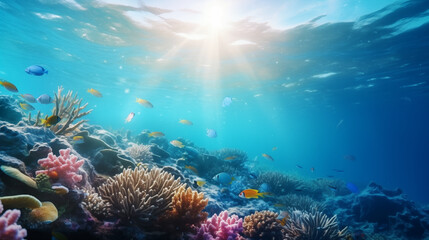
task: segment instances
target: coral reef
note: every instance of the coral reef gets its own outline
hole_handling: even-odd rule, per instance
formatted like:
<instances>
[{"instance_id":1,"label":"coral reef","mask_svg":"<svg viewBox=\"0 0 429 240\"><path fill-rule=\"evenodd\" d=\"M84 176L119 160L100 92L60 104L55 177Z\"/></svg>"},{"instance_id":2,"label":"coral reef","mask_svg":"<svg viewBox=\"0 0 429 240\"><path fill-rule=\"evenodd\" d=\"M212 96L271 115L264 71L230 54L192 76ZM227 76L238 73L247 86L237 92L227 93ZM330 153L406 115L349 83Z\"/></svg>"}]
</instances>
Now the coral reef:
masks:
<instances>
[{"instance_id":1,"label":"coral reef","mask_svg":"<svg viewBox=\"0 0 429 240\"><path fill-rule=\"evenodd\" d=\"M240 233L243 231L243 224L242 218L238 218L236 215L228 216L228 211L222 211L219 216L215 214L204 223L201 226L198 230L196 235L192 238L195 240L234 240L241 239Z\"/></svg>"},{"instance_id":2,"label":"coral reef","mask_svg":"<svg viewBox=\"0 0 429 240\"><path fill-rule=\"evenodd\" d=\"M253 188L257 189L264 183L268 184L268 190L269 192L278 196L283 195L294 192L302 186L302 182L295 178L294 177L277 172L263 172L255 179L250 183Z\"/></svg>"},{"instance_id":3,"label":"coral reef","mask_svg":"<svg viewBox=\"0 0 429 240\"><path fill-rule=\"evenodd\" d=\"M50 202L42 202L42 206L38 208L34 208L29 214L30 217L32 221L46 223L50 223L58 219L58 211L54 204Z\"/></svg>"},{"instance_id":4,"label":"coral reef","mask_svg":"<svg viewBox=\"0 0 429 240\"><path fill-rule=\"evenodd\" d=\"M279 239L279 240L283 239L283 229L281 225L277 220L278 214L270 211L264 211L258 212L258 211L253 214L245 217L243 224L243 235L251 239L264 240Z\"/></svg>"},{"instance_id":5,"label":"coral reef","mask_svg":"<svg viewBox=\"0 0 429 240\"><path fill-rule=\"evenodd\" d=\"M32 208L30 209L38 208L42 206L42 204L38 199L31 195L24 194L20 195L6 196L0 197L0 200L5 208Z\"/></svg>"},{"instance_id":6,"label":"coral reef","mask_svg":"<svg viewBox=\"0 0 429 240\"><path fill-rule=\"evenodd\" d=\"M339 229L336 215L330 218L328 218L326 214L318 211L307 212L303 211L296 210L289 212L289 218L286 222L284 230L285 230L285 239L302 240L312 239L325 240L339 240L346 236L347 230L347 226L341 230Z\"/></svg>"},{"instance_id":7,"label":"coral reef","mask_svg":"<svg viewBox=\"0 0 429 240\"><path fill-rule=\"evenodd\" d=\"M131 146L126 149L126 150L132 158L133 158L138 162L152 162L153 160L153 153L150 151L151 147L150 145L135 144L131 144Z\"/></svg>"},{"instance_id":8,"label":"coral reef","mask_svg":"<svg viewBox=\"0 0 429 240\"><path fill-rule=\"evenodd\" d=\"M24 230L20 225L16 224L18 219L19 219L21 213L20 210L19 210L13 209L15 210L9 210L5 211L2 215L0 215L0 239L5 240L19 240L23 239L27 236L27 232L25 228ZM1 200L0 203L0 214L3 212L3 206Z\"/></svg>"},{"instance_id":9,"label":"coral reef","mask_svg":"<svg viewBox=\"0 0 429 240\"><path fill-rule=\"evenodd\" d=\"M112 211L112 205L108 202L100 197L98 193L93 189L92 188L88 190L84 190L86 194L86 196L83 201L82 203L85 208L90 211L91 214L95 217L99 219L105 219L113 216Z\"/></svg>"},{"instance_id":10,"label":"coral reef","mask_svg":"<svg viewBox=\"0 0 429 240\"><path fill-rule=\"evenodd\" d=\"M7 96L0 96L0 121L5 121L14 124L18 123L22 119L23 115L21 110L19 109L18 105L18 101L11 97Z\"/></svg>"},{"instance_id":11,"label":"coral reef","mask_svg":"<svg viewBox=\"0 0 429 240\"><path fill-rule=\"evenodd\" d=\"M39 174L46 174L53 179L58 179L58 181L69 187L73 188L76 184L82 180L82 175L79 175L80 167L84 164L84 160L78 160L78 157L70 153L71 149L64 149L59 151L61 156L57 157L50 153L47 158L41 159L37 162L47 170L42 170L36 171L36 175Z\"/></svg>"},{"instance_id":12,"label":"coral reef","mask_svg":"<svg viewBox=\"0 0 429 240\"><path fill-rule=\"evenodd\" d=\"M122 173L108 179L107 182L98 188L101 197L113 205L114 214L121 218L125 222L147 222L150 220L154 220L161 214L170 207L172 198L178 188L182 185L179 180L175 180L172 175L157 168L150 170L138 167L133 170L129 169L124 169Z\"/></svg>"},{"instance_id":13,"label":"coral reef","mask_svg":"<svg viewBox=\"0 0 429 240\"><path fill-rule=\"evenodd\" d=\"M178 234L182 233L191 232L195 227L199 227L201 223L205 221L208 214L201 211L207 206L208 200L204 198L204 194L192 190L189 186L187 189L183 186L176 191L173 197L172 202L172 209L164 213L160 218L159 222L162 227L164 231L167 231L171 234Z\"/></svg>"},{"instance_id":14,"label":"coral reef","mask_svg":"<svg viewBox=\"0 0 429 240\"><path fill-rule=\"evenodd\" d=\"M308 196L303 195L291 194L287 194L289 195L284 195L277 198L277 202L283 206L287 209L295 209L303 211L309 212L315 209L319 211L323 211L325 207L323 203L316 201L312 198Z\"/></svg>"}]
</instances>

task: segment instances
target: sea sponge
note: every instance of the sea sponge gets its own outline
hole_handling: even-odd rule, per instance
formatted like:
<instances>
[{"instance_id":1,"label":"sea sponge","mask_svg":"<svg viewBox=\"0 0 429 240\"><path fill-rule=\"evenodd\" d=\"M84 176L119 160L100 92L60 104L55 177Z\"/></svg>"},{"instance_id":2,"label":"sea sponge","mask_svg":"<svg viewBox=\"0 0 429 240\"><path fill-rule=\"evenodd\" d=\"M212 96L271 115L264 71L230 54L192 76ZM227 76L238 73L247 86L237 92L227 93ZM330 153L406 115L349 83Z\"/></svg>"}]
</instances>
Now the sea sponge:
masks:
<instances>
[{"instance_id":1,"label":"sea sponge","mask_svg":"<svg viewBox=\"0 0 429 240\"><path fill-rule=\"evenodd\" d=\"M228 216L228 211L223 211L218 216L215 214L204 223L201 226L198 230L196 235L192 237L195 240L235 240L242 239L240 235L243 229L242 222L243 219L238 217L237 215Z\"/></svg>"},{"instance_id":2,"label":"sea sponge","mask_svg":"<svg viewBox=\"0 0 429 240\"><path fill-rule=\"evenodd\" d=\"M337 220L336 215L330 218L327 217L327 215L321 212L313 210L312 212L308 212L296 210L290 212L290 217L286 222L285 227L284 225L286 239L303 240L309 239L328 240L338 240L342 239L346 236L347 232L347 227L341 230L339 230L338 224Z\"/></svg>"},{"instance_id":3,"label":"sea sponge","mask_svg":"<svg viewBox=\"0 0 429 240\"><path fill-rule=\"evenodd\" d=\"M283 233L281 224L277 220L278 214L270 211L262 211L260 212L256 211L255 213L244 218L243 229L243 235L251 239L263 240L265 239L270 240L274 239L279 240L283 239Z\"/></svg>"},{"instance_id":4,"label":"sea sponge","mask_svg":"<svg viewBox=\"0 0 429 240\"><path fill-rule=\"evenodd\" d=\"M36 222L50 223L54 221L58 218L58 211L54 204L51 202L43 202L41 207L33 209L29 214L29 215L31 219L32 220Z\"/></svg>"},{"instance_id":5,"label":"sea sponge","mask_svg":"<svg viewBox=\"0 0 429 240\"><path fill-rule=\"evenodd\" d=\"M51 153L49 153L48 157L43 159L38 160L38 162L41 166L45 168L45 170L36 171L36 175L41 174L46 174L54 179L58 179L58 181L69 187L73 188L76 184L82 180L82 175L78 175L79 168L84 164L84 160L78 160L77 156L70 154L71 150L72 149L68 148L59 150L60 155L61 156L57 157Z\"/></svg>"},{"instance_id":6,"label":"sea sponge","mask_svg":"<svg viewBox=\"0 0 429 240\"><path fill-rule=\"evenodd\" d=\"M189 186L186 190L183 185L176 192L173 197L172 202L172 209L163 214L159 221L163 228L163 229L167 228L167 231L173 230L169 232L178 232L180 233L189 232L196 227L199 227L201 223L206 220L208 214L201 211L208 205L208 199L204 199L204 194L192 190Z\"/></svg>"},{"instance_id":7,"label":"sea sponge","mask_svg":"<svg viewBox=\"0 0 429 240\"><path fill-rule=\"evenodd\" d=\"M172 175L157 168L150 170L138 166L134 170L130 169L124 169L122 173L116 175L110 178L101 186L98 189L100 196L111 204L115 214L126 222L146 222L155 219L172 205L172 198L176 190L183 185L178 179L174 179Z\"/></svg>"},{"instance_id":8,"label":"sea sponge","mask_svg":"<svg viewBox=\"0 0 429 240\"><path fill-rule=\"evenodd\" d=\"M15 210L9 210L5 211L2 215L0 215L0 239L5 240L21 240L27 236L27 232L25 228L23 230L21 226L16 224L17 221L20 216L21 212L19 210L13 209ZM0 214L3 212L3 206L1 200L0 203Z\"/></svg>"},{"instance_id":9,"label":"sea sponge","mask_svg":"<svg viewBox=\"0 0 429 240\"><path fill-rule=\"evenodd\" d=\"M4 207L8 209L13 208L38 208L42 206L42 204L38 199L31 195L14 195L12 196L8 196L0 197L0 201L2 202Z\"/></svg>"},{"instance_id":10,"label":"sea sponge","mask_svg":"<svg viewBox=\"0 0 429 240\"><path fill-rule=\"evenodd\" d=\"M11 167L9 166L3 165L0 167L3 172L10 177L11 177L33 188L37 189L37 185L35 180L34 180L30 177L24 174L16 168Z\"/></svg>"}]
</instances>

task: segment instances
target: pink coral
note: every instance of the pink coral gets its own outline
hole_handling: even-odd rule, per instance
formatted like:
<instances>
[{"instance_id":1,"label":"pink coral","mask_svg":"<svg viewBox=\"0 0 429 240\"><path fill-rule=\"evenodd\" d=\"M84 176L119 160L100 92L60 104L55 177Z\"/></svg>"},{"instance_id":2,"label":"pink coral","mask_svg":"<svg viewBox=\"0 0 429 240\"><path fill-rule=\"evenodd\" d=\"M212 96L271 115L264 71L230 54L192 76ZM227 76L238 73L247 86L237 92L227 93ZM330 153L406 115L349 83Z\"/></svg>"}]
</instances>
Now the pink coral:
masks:
<instances>
[{"instance_id":1,"label":"pink coral","mask_svg":"<svg viewBox=\"0 0 429 240\"><path fill-rule=\"evenodd\" d=\"M17 221L21 214L20 210L13 209L15 210L9 210L5 211L3 215L0 216L0 239L5 240L20 240L27 236L27 232L25 228L23 230L21 226L16 224ZM3 210L3 206L0 200L0 214Z\"/></svg>"},{"instance_id":2,"label":"pink coral","mask_svg":"<svg viewBox=\"0 0 429 240\"><path fill-rule=\"evenodd\" d=\"M194 237L195 240L235 240L242 239L239 233L243 230L242 223L243 220L236 215L232 215L231 217L228 217L228 211L223 211L218 216L215 214L203 224L202 224L197 233Z\"/></svg>"},{"instance_id":3,"label":"pink coral","mask_svg":"<svg viewBox=\"0 0 429 240\"><path fill-rule=\"evenodd\" d=\"M45 168L45 170L36 171L36 175L39 174L46 174L53 179L58 179L58 181L69 187L74 187L74 185L82 180L82 175L77 174L80 167L84 164L84 160L77 161L77 156L70 154L71 148L59 150L61 156L57 157L51 153L49 153L48 157L43 159L38 160L38 162L41 166Z\"/></svg>"}]
</instances>

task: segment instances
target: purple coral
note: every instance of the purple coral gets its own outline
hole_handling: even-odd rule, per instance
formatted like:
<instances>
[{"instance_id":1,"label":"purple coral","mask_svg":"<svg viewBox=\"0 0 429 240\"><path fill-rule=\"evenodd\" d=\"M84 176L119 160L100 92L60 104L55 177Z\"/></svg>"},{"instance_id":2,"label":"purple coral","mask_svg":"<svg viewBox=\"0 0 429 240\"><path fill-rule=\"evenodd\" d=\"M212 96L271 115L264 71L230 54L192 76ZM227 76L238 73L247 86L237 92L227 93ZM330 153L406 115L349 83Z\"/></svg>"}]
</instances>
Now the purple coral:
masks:
<instances>
[{"instance_id":1,"label":"purple coral","mask_svg":"<svg viewBox=\"0 0 429 240\"><path fill-rule=\"evenodd\" d=\"M17 221L21 214L20 210L13 209L15 210L9 210L5 211L3 215L0 216L0 239L5 240L20 240L27 236L27 232L25 228L23 230L21 226L16 224ZM3 206L0 200L0 214L3 210Z\"/></svg>"},{"instance_id":2,"label":"purple coral","mask_svg":"<svg viewBox=\"0 0 429 240\"><path fill-rule=\"evenodd\" d=\"M243 229L242 224L243 219L238 217L237 215L233 215L230 217L228 217L228 211L223 211L218 216L215 214L210 218L199 228L197 233L194 237L195 240L236 240L241 239L240 233L241 233Z\"/></svg>"},{"instance_id":3,"label":"purple coral","mask_svg":"<svg viewBox=\"0 0 429 240\"><path fill-rule=\"evenodd\" d=\"M39 174L46 174L53 179L58 179L62 183L69 187L74 187L76 183L82 181L82 175L77 174L80 167L84 164L84 160L78 160L77 156L70 154L71 148L59 150L61 156L57 157L51 153L49 153L48 157L43 159L38 160L38 162L41 166L45 168L45 170L36 171L36 175Z\"/></svg>"}]
</instances>

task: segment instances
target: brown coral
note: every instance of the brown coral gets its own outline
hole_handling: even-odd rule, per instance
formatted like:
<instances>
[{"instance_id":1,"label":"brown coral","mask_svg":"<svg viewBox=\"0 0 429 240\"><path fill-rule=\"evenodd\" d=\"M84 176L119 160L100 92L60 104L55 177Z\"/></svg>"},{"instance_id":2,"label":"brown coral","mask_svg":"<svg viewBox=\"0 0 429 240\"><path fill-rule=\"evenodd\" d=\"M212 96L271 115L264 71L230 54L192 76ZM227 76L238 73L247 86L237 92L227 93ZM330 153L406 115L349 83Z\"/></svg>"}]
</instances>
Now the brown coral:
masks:
<instances>
[{"instance_id":1,"label":"brown coral","mask_svg":"<svg viewBox=\"0 0 429 240\"><path fill-rule=\"evenodd\" d=\"M100 197L98 193L93 190L92 188L88 190L85 189L84 191L87 195L83 201L82 203L85 208L95 217L99 219L104 219L112 216L112 205L108 202Z\"/></svg>"},{"instance_id":2,"label":"brown coral","mask_svg":"<svg viewBox=\"0 0 429 240\"><path fill-rule=\"evenodd\" d=\"M187 189L183 186L178 189L173 197L172 202L172 209L166 212L160 219L160 223L163 227L167 227L169 229L163 229L169 232L177 232L181 233L190 232L194 226L199 226L207 217L208 213L201 211L206 207L208 203L208 199L204 199L204 194L192 190L189 186Z\"/></svg>"},{"instance_id":3,"label":"brown coral","mask_svg":"<svg viewBox=\"0 0 429 240\"><path fill-rule=\"evenodd\" d=\"M172 198L176 190L183 185L179 180L174 178L172 175L157 168L150 170L138 167L133 170L129 169L124 169L122 173L118 174L113 177L108 179L103 185L98 188L99 193L102 198L112 204L113 212L124 221L133 222L135 221L140 223L155 219L172 205Z\"/></svg>"},{"instance_id":4,"label":"brown coral","mask_svg":"<svg viewBox=\"0 0 429 240\"><path fill-rule=\"evenodd\" d=\"M270 211L264 211L258 212L258 211L253 214L245 217L243 225L243 234L247 237L251 239L255 239L262 240L267 239L271 240L276 239L274 240L279 240L283 239L283 235L282 228L281 224L277 220L278 214Z\"/></svg>"}]
</instances>

